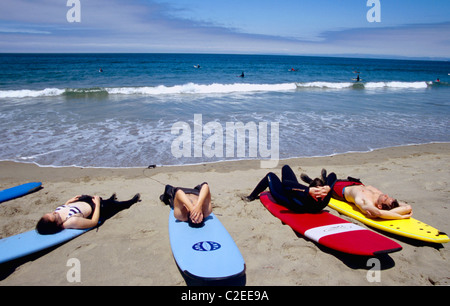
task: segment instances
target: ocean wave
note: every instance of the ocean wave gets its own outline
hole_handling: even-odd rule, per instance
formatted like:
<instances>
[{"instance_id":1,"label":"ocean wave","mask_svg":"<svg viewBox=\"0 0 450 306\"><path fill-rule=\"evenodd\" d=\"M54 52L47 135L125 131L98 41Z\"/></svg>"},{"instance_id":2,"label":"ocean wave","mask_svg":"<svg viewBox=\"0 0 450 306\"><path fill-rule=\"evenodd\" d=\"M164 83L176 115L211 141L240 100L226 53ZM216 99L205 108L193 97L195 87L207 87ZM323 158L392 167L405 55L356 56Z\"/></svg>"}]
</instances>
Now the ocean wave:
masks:
<instances>
[{"instance_id":1,"label":"ocean wave","mask_svg":"<svg viewBox=\"0 0 450 306\"><path fill-rule=\"evenodd\" d=\"M148 96L165 95L190 94L217 94L240 93L293 91L299 89L331 89L335 90L346 89L422 89L430 87L437 87L448 86L448 83L441 83L421 81L415 82L390 81L388 82L328 82L316 81L314 82L284 83L274 84L258 84L244 83L222 84L218 83L208 84L201 84L189 83L182 85L167 86L163 85L155 86L123 87L118 87L68 88L64 89L56 88L46 88L42 90L31 90L27 89L15 90L0 90L0 99L13 98L46 97L58 96L75 97L86 96L90 97L110 95L144 95Z\"/></svg>"},{"instance_id":2,"label":"ocean wave","mask_svg":"<svg viewBox=\"0 0 450 306\"><path fill-rule=\"evenodd\" d=\"M0 98L18 98L33 97L58 96L64 94L65 90L64 89L52 88L45 88L47 89L39 90L30 90L26 89L18 90L6 90L0 91Z\"/></svg>"},{"instance_id":3,"label":"ocean wave","mask_svg":"<svg viewBox=\"0 0 450 306\"><path fill-rule=\"evenodd\" d=\"M406 82L392 81L390 82L369 82L365 84L364 83L364 87L369 89L386 88L397 88L410 89L408 88L415 89L420 89L429 87L427 82Z\"/></svg>"},{"instance_id":4,"label":"ocean wave","mask_svg":"<svg viewBox=\"0 0 450 306\"><path fill-rule=\"evenodd\" d=\"M421 89L429 87L435 84L432 82L426 82L424 81L412 82L392 81L386 82L323 82L319 81L315 82L296 83L298 88L307 88L330 89L382 89Z\"/></svg>"},{"instance_id":5,"label":"ocean wave","mask_svg":"<svg viewBox=\"0 0 450 306\"><path fill-rule=\"evenodd\" d=\"M168 86L161 85L154 87L133 87L111 88L106 89L109 94L121 94L125 95L129 94L152 95L179 94L222 94L239 92L239 93L263 91L263 92L282 91L296 90L296 83L270 84L253 84L245 83L223 84L215 83L206 85L191 83L182 85Z\"/></svg>"},{"instance_id":6,"label":"ocean wave","mask_svg":"<svg viewBox=\"0 0 450 306\"><path fill-rule=\"evenodd\" d=\"M351 88L356 83L346 82L327 82L318 81L314 82L296 83L297 88L309 88L328 89L338 89Z\"/></svg>"}]
</instances>

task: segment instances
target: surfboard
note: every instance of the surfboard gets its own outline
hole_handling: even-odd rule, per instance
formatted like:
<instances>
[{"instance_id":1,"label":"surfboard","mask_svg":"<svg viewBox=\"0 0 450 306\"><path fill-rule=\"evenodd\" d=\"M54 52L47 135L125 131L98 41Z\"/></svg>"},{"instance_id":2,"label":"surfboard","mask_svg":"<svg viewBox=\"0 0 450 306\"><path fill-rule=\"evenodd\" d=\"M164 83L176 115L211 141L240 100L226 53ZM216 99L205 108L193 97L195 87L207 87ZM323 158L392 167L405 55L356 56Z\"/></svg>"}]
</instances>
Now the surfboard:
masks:
<instances>
[{"instance_id":1,"label":"surfboard","mask_svg":"<svg viewBox=\"0 0 450 306\"><path fill-rule=\"evenodd\" d=\"M387 232L406 237L433 243L445 243L449 241L449 237L444 233L429 225L413 218L397 220L387 220L378 218L376 219L367 218L355 205L332 198L328 206L343 214L353 218L367 225Z\"/></svg>"},{"instance_id":2,"label":"surfboard","mask_svg":"<svg viewBox=\"0 0 450 306\"><path fill-rule=\"evenodd\" d=\"M212 213L205 219L202 227L193 227L187 222L178 221L174 216L173 209L171 209L169 219L169 238L173 256L179 268L184 274L193 279L206 281L221 280L242 276L245 272L245 262L236 244L228 232L216 216Z\"/></svg>"},{"instance_id":3,"label":"surfboard","mask_svg":"<svg viewBox=\"0 0 450 306\"><path fill-rule=\"evenodd\" d=\"M84 233L91 229L65 229L57 233L49 235L41 235L36 230L32 230L19 234L1 239L0 240L0 263L4 263L16 259L38 252L70 240Z\"/></svg>"},{"instance_id":4,"label":"surfboard","mask_svg":"<svg viewBox=\"0 0 450 306\"><path fill-rule=\"evenodd\" d=\"M20 185L11 188L5 189L0 191L0 202L2 202L19 197L32 192L35 191L41 187L41 182L32 182Z\"/></svg>"},{"instance_id":5,"label":"surfboard","mask_svg":"<svg viewBox=\"0 0 450 306\"><path fill-rule=\"evenodd\" d=\"M322 211L319 213L296 213L283 206L278 204L269 192L264 192L260 194L260 200L265 207L276 217L289 226L295 231L316 242L327 247L341 252L355 255L372 256L400 251L402 248L399 244L392 240L379 234L331 214L326 211Z\"/></svg>"}]
</instances>

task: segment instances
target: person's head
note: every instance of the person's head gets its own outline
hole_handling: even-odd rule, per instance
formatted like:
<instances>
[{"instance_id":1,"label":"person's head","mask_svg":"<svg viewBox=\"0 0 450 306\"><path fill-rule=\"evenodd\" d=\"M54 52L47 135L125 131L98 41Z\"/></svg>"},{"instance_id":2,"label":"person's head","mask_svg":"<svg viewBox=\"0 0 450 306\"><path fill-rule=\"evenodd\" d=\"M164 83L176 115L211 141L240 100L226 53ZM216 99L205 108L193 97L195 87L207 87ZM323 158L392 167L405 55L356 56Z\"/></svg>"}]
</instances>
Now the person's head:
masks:
<instances>
[{"instance_id":1,"label":"person's head","mask_svg":"<svg viewBox=\"0 0 450 306\"><path fill-rule=\"evenodd\" d=\"M382 194L378 197L376 205L378 209L385 210L390 210L399 206L398 201L395 199L391 197L386 194Z\"/></svg>"},{"instance_id":2,"label":"person's head","mask_svg":"<svg viewBox=\"0 0 450 306\"><path fill-rule=\"evenodd\" d=\"M326 185L327 177L327 173L325 169L322 169L320 178L311 179L307 174L303 173L301 173L300 178L310 186L308 187L321 187Z\"/></svg>"},{"instance_id":3,"label":"person's head","mask_svg":"<svg viewBox=\"0 0 450 306\"><path fill-rule=\"evenodd\" d=\"M316 178L309 183L309 187L318 187L325 186L324 182L320 178Z\"/></svg>"},{"instance_id":4,"label":"person's head","mask_svg":"<svg viewBox=\"0 0 450 306\"><path fill-rule=\"evenodd\" d=\"M55 212L51 213L48 213L41 217L36 226L36 229L39 234L43 234L44 235L49 234L53 234L62 230L62 224L63 222L59 214Z\"/></svg>"}]
</instances>

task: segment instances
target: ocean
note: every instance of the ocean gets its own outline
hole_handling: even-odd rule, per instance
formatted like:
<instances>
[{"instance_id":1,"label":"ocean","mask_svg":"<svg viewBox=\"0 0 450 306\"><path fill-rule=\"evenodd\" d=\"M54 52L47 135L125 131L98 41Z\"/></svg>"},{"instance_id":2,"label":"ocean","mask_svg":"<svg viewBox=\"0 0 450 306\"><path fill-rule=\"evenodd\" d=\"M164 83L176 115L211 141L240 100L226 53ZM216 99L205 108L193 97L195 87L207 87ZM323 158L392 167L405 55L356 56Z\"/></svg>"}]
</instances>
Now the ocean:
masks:
<instances>
[{"instance_id":1,"label":"ocean","mask_svg":"<svg viewBox=\"0 0 450 306\"><path fill-rule=\"evenodd\" d=\"M450 63L443 61L400 60L266 55L168 54L0 54L0 160L33 163L43 166L112 167L146 167L150 165L165 166L206 163L226 160L249 159L325 156L350 152L364 152L387 147L438 142L450 142ZM244 134L228 134L228 126L245 126ZM359 74L361 81L355 81Z\"/></svg>"}]
</instances>

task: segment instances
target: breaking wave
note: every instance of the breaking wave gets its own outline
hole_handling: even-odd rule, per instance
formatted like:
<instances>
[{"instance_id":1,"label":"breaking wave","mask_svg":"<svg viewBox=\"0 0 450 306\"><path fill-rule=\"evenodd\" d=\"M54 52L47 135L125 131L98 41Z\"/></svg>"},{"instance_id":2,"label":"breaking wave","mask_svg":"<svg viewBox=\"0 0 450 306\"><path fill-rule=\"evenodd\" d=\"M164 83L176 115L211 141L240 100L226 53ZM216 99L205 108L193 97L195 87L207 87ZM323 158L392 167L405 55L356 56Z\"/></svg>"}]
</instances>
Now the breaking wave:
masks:
<instances>
[{"instance_id":1,"label":"breaking wave","mask_svg":"<svg viewBox=\"0 0 450 306\"><path fill-rule=\"evenodd\" d=\"M182 85L167 86L163 85L157 86L123 87L117 87L69 88L65 89L55 88L46 88L42 90L31 90L27 89L15 90L0 90L0 99L11 98L45 97L58 96L76 97L81 96L120 95L143 95L147 96L166 95L189 94L217 94L240 93L267 92L272 92L291 91L309 89L330 89L334 90L347 89L423 89L436 86L448 86L448 84L421 81L417 82L402 82L400 81L356 83L352 82L326 82L317 81L313 82L288 83L272 84L255 84L245 83L223 84L216 83L210 84L201 84L189 83Z\"/></svg>"}]
</instances>

